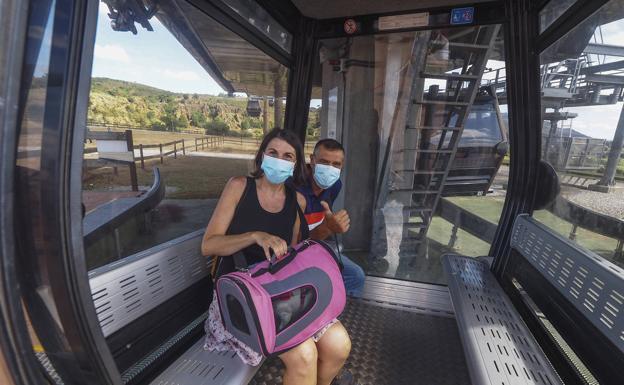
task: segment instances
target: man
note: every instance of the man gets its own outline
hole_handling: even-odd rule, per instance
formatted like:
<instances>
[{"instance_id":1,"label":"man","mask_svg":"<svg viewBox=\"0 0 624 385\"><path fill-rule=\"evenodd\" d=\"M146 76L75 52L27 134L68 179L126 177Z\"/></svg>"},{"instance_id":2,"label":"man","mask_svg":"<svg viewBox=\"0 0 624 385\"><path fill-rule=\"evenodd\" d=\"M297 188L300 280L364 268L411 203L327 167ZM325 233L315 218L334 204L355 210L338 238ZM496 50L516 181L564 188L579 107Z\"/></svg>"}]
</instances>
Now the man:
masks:
<instances>
[{"instance_id":1,"label":"man","mask_svg":"<svg viewBox=\"0 0 624 385\"><path fill-rule=\"evenodd\" d=\"M324 139L317 142L313 153L310 157L309 174L305 185L295 187L307 200L305 215L310 231L311 239L323 240L335 234L342 234L349 230L350 224L350 219L346 210L342 209L336 213L332 212L332 205L341 190L342 184L339 178L345 155L344 147L337 141L333 139ZM354 297L361 297L365 276L361 267L343 255L341 257L344 267L342 274L347 294Z\"/></svg>"}]
</instances>

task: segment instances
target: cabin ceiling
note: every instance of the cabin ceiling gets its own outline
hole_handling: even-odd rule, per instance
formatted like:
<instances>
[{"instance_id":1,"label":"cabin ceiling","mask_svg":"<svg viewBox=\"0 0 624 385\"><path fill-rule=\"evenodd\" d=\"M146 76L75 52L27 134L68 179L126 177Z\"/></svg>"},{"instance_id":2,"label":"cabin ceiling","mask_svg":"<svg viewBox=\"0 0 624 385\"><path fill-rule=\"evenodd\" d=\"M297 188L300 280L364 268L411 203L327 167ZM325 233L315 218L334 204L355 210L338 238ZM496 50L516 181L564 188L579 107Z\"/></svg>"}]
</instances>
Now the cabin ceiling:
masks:
<instances>
[{"instance_id":1,"label":"cabin ceiling","mask_svg":"<svg viewBox=\"0 0 624 385\"><path fill-rule=\"evenodd\" d=\"M459 6L484 2L492 0L313 0L292 0L292 2L304 16L316 19L325 19L373 14L396 12L415 10L423 10L429 8L433 8L453 6Z\"/></svg>"},{"instance_id":2,"label":"cabin ceiling","mask_svg":"<svg viewBox=\"0 0 624 385\"><path fill-rule=\"evenodd\" d=\"M287 80L287 69L276 61L252 45L185 1L176 0L163 3L159 6L159 12L156 16L184 47L202 66L219 85L227 92L244 92L250 95L272 95L282 96L286 94Z\"/></svg>"}]
</instances>

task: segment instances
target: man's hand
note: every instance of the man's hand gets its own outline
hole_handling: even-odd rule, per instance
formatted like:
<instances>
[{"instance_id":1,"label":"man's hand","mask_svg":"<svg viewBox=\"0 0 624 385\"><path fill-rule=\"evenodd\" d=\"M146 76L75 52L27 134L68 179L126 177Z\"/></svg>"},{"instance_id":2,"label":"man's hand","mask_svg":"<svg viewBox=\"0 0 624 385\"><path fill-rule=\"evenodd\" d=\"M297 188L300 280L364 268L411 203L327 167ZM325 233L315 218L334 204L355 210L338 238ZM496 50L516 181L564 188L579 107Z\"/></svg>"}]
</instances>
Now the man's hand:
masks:
<instances>
[{"instance_id":1,"label":"man's hand","mask_svg":"<svg viewBox=\"0 0 624 385\"><path fill-rule=\"evenodd\" d=\"M350 219L347 211L343 209L335 213L332 212L328 204L324 201L322 201L321 204L324 210L325 219L327 228L333 232L339 234L344 233L349 230L350 224Z\"/></svg>"}]
</instances>

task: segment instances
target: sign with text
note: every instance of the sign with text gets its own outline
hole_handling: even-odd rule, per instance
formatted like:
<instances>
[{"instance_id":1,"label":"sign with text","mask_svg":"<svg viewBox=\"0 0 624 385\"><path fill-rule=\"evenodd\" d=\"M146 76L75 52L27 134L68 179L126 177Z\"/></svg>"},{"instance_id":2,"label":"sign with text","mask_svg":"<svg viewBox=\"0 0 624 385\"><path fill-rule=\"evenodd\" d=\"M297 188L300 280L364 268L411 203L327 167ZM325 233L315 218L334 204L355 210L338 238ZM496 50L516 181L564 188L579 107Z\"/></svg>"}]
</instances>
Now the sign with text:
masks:
<instances>
[{"instance_id":1,"label":"sign with text","mask_svg":"<svg viewBox=\"0 0 624 385\"><path fill-rule=\"evenodd\" d=\"M126 140L97 140L96 145L98 153L98 157L102 159L129 162L134 162L134 156L133 152L128 150L128 144Z\"/></svg>"},{"instance_id":2,"label":"sign with text","mask_svg":"<svg viewBox=\"0 0 624 385\"><path fill-rule=\"evenodd\" d=\"M474 7L466 7L462 8L458 8L452 9L451 13L451 17L450 24L455 25L472 24L474 21Z\"/></svg>"},{"instance_id":3,"label":"sign with text","mask_svg":"<svg viewBox=\"0 0 624 385\"><path fill-rule=\"evenodd\" d=\"M405 29L428 26L429 24L429 13L424 12L422 13L418 13L388 16L379 17L377 26L379 31L401 29Z\"/></svg>"}]
</instances>

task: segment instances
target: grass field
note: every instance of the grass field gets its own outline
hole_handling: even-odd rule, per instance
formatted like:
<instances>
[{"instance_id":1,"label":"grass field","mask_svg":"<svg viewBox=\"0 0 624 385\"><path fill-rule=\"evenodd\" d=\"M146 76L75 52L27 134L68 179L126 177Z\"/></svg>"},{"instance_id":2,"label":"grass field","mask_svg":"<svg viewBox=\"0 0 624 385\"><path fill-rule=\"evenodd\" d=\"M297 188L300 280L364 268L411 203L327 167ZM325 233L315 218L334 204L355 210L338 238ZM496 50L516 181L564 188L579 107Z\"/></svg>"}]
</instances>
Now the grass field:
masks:
<instances>
[{"instance_id":1,"label":"grass field","mask_svg":"<svg viewBox=\"0 0 624 385\"><path fill-rule=\"evenodd\" d=\"M132 129L133 141L134 145L145 144L143 145L165 143L180 140L185 140L185 147L191 151L195 150L195 138L205 137L207 135L191 133L158 131L148 130ZM227 136L223 138L223 144L218 147L209 150L228 153L239 153L252 154L256 152L261 142L261 139L233 137ZM307 140L305 146L305 153L310 155L316 140ZM85 148L96 148L96 142L89 142L85 143ZM121 132L124 129L111 129L111 131ZM104 131L106 130L97 128L93 131Z\"/></svg>"},{"instance_id":2,"label":"grass field","mask_svg":"<svg viewBox=\"0 0 624 385\"><path fill-rule=\"evenodd\" d=\"M195 199L218 198L223 188L231 176L244 175L249 173L252 161L246 160L193 156L186 156L179 156L176 160L170 157L165 159L165 163L161 165L158 160L147 161L145 170L137 167L138 182L140 186L151 186L153 179L152 167L158 167L164 182L167 188L166 197L178 199ZM129 168L121 165L116 176L110 167L88 170L83 174L83 188L87 190L106 191L106 190L130 188Z\"/></svg>"},{"instance_id":3,"label":"grass field","mask_svg":"<svg viewBox=\"0 0 624 385\"><path fill-rule=\"evenodd\" d=\"M498 223L504 202L504 197L489 197L451 197L447 199L465 209L485 219L494 224ZM576 243L594 252L611 261L617 245L617 240L593 232L580 227L576 231ZM489 249L489 244L461 230L458 233L458 240L456 244L456 251L468 255L481 255ZM534 218L563 236L568 238L572 229L572 224L558 217L546 210L539 210L534 213ZM447 244L451 233L452 224L440 218L434 218L429 233L429 237L443 244ZM614 261L622 266L624 261Z\"/></svg>"},{"instance_id":4,"label":"grass field","mask_svg":"<svg viewBox=\"0 0 624 385\"><path fill-rule=\"evenodd\" d=\"M146 169L137 168L139 185L150 186L153 180L152 167L159 167L167 189L166 197L174 199L197 199L218 198L225 184L230 177L238 175L247 175L251 169L251 160L244 160L186 155L174 159L168 156L162 166L157 159L146 162ZM110 168L89 169L84 173L83 188L87 190L104 191L118 189L129 189L130 181L128 168L120 166L116 176ZM497 225L504 204L504 197L478 197L449 197L449 201ZM616 240L595 233L583 228L578 228L576 242L582 246L597 253L607 259L611 260L617 244ZM486 242L460 229L454 250L459 253L476 256L488 254L489 246ZM535 218L563 236L568 238L573 225L544 210L534 213ZM429 231L429 237L442 245L448 244L453 225L444 219L435 217ZM177 140L172 137L192 139L199 135L163 133L160 137L158 132L147 131L146 137L140 131L136 138L145 139L146 143ZM225 147L219 152L242 152L238 149ZM233 140L230 146L235 147ZM253 152L250 144L249 152Z\"/></svg>"}]
</instances>

